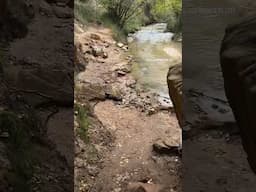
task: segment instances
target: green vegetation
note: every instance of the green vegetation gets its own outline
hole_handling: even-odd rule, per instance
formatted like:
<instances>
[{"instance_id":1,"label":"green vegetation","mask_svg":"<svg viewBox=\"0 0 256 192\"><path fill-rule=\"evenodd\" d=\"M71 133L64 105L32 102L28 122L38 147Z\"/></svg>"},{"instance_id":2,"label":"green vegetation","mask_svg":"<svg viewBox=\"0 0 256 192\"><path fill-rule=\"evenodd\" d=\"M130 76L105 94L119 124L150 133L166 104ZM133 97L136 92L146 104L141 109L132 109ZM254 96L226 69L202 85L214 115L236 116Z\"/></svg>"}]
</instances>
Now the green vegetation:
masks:
<instances>
[{"instance_id":1,"label":"green vegetation","mask_svg":"<svg viewBox=\"0 0 256 192\"><path fill-rule=\"evenodd\" d=\"M101 0L102 5L105 7L109 15L115 22L116 23L123 29L127 23L138 16L142 13L144 4L145 4L146 0Z\"/></svg>"},{"instance_id":2,"label":"green vegetation","mask_svg":"<svg viewBox=\"0 0 256 192\"><path fill-rule=\"evenodd\" d=\"M115 23L114 22L106 13L102 15L100 19L102 24L107 27L108 27L112 30L113 34L113 36L114 40L124 42L126 41L126 35L127 35L124 29L122 29Z\"/></svg>"},{"instance_id":3,"label":"green vegetation","mask_svg":"<svg viewBox=\"0 0 256 192\"><path fill-rule=\"evenodd\" d=\"M75 17L78 20L82 23L84 24L93 22L97 22L97 11L99 10L96 10L95 4L93 0L76 0L75 3L74 9Z\"/></svg>"},{"instance_id":4,"label":"green vegetation","mask_svg":"<svg viewBox=\"0 0 256 192\"><path fill-rule=\"evenodd\" d=\"M168 30L175 32L181 31L181 17L182 5L180 0L155 0L153 3L152 9L151 11L153 18L153 20L160 22L167 22L168 24Z\"/></svg>"},{"instance_id":5,"label":"green vegetation","mask_svg":"<svg viewBox=\"0 0 256 192\"><path fill-rule=\"evenodd\" d=\"M86 143L89 143L89 138L88 131L89 127L88 110L86 107L76 104L75 106L75 110L77 113L77 121L79 126L77 132L77 133L82 140Z\"/></svg>"},{"instance_id":6,"label":"green vegetation","mask_svg":"<svg viewBox=\"0 0 256 192\"><path fill-rule=\"evenodd\" d=\"M181 18L182 0L76 0L75 5L75 16L80 22L84 23L88 23L92 22L105 25L113 30L114 38L118 41L125 41L128 33L134 32L142 26L153 23L160 22L164 22L168 23L168 30L177 33L181 33L181 29L182 25Z\"/></svg>"}]
</instances>

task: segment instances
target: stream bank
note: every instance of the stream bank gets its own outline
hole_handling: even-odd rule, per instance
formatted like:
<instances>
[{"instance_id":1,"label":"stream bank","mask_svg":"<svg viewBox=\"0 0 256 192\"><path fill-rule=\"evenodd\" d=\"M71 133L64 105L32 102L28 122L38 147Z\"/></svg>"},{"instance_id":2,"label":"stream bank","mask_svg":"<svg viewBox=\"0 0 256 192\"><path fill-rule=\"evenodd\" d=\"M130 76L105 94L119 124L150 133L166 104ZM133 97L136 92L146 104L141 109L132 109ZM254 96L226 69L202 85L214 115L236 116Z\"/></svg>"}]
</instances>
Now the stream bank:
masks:
<instances>
[{"instance_id":1,"label":"stream bank","mask_svg":"<svg viewBox=\"0 0 256 192\"><path fill-rule=\"evenodd\" d=\"M181 143L181 133L176 116L170 107L160 103L155 93L145 91L144 87L138 85L138 80L134 78L132 71L133 63L135 58L130 54L128 46L114 41L112 37L112 33L109 29L99 26L85 26L75 23L75 41L79 58L77 60L83 61L84 70L77 71L76 82L75 103L80 106L84 106L88 111L88 127L89 143L84 142L79 136L77 137L76 148L77 153L75 167L76 173L76 188L80 191L113 191L118 192L127 191L136 191L136 188L143 187L149 191L180 191L180 159L178 149ZM76 134L81 128L81 124L75 122ZM165 154L167 148L174 148L173 154ZM90 161L90 156L97 157L95 161ZM104 132L104 137L99 138ZM93 147L93 154L90 152ZM81 65L80 61L76 65Z\"/></svg>"}]
</instances>

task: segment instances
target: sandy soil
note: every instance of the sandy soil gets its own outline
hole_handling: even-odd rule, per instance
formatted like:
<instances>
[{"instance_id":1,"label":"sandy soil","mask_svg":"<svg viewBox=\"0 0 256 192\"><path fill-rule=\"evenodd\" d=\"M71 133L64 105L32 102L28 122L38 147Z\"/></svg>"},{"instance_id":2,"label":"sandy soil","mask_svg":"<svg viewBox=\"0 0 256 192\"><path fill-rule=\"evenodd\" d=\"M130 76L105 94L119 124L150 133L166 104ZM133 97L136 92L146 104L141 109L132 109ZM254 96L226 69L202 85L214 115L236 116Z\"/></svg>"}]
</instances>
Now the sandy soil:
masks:
<instances>
[{"instance_id":1,"label":"sandy soil","mask_svg":"<svg viewBox=\"0 0 256 192\"><path fill-rule=\"evenodd\" d=\"M150 180L154 183L161 185L168 191L172 189L177 189L179 181L177 170L178 161L177 157L171 157L167 158L155 156L152 152L152 146L158 139L171 141L170 145L177 146L180 141L180 129L175 115L170 116L167 112L162 112L149 116L145 115L134 108L123 108L114 104L112 101L107 101L96 104L95 113L104 126L115 132L116 139L114 149L106 157L104 169L100 172L99 179L96 185L98 187L104 185L104 190L109 191L124 191L127 183L132 182L136 182L146 180ZM102 191L99 187L97 191Z\"/></svg>"}]
</instances>

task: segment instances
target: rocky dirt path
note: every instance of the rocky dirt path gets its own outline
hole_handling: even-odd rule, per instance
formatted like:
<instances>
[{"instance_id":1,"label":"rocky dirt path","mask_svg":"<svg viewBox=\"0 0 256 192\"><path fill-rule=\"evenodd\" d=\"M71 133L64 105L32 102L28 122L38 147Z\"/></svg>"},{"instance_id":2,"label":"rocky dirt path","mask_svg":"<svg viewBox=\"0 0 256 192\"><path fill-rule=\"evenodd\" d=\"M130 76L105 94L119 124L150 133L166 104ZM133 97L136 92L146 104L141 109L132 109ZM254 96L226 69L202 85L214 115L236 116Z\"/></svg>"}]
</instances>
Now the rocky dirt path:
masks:
<instances>
[{"instance_id":1,"label":"rocky dirt path","mask_svg":"<svg viewBox=\"0 0 256 192\"><path fill-rule=\"evenodd\" d=\"M100 165L96 164L93 165L96 171L93 175L88 184L80 185L80 191L91 191L95 192L106 191L110 192L137 191L146 191L150 192L165 191L180 191L180 175L179 171L180 163L179 155L177 150L179 146L181 138L181 132L175 114L168 110L162 110L161 106L153 96L146 93L141 89L136 89L136 81L130 73L132 61L132 56L128 55L128 47L119 43L114 42L110 30L100 27L83 28L77 24L75 27L78 52L80 51L87 62L85 70L77 72L76 81L76 93L77 103L87 103L90 107L94 118L100 122L101 126L109 132L114 139L108 150L104 150ZM173 146L173 154L166 154L166 149L170 149ZM107 148L103 144L99 144L96 148ZM79 157L81 162L86 155ZM82 178L79 183L85 183Z\"/></svg>"},{"instance_id":2,"label":"rocky dirt path","mask_svg":"<svg viewBox=\"0 0 256 192\"><path fill-rule=\"evenodd\" d=\"M104 186L103 190L99 187L97 191L105 190L124 191L125 186L128 182L149 181L163 186L166 190L175 189L178 182L177 172L178 157L159 156L152 153L152 147L157 140L163 140L169 137L167 140L170 146L176 146L179 142L179 129L177 125L177 121L175 116L169 116L168 112L162 112L149 116L145 115L134 108L129 108L116 105L111 101L105 101L96 105L95 109L95 113L104 126L114 131L116 137L114 149L106 156L105 167L101 172L99 176L100 179L96 186Z\"/></svg>"}]
</instances>

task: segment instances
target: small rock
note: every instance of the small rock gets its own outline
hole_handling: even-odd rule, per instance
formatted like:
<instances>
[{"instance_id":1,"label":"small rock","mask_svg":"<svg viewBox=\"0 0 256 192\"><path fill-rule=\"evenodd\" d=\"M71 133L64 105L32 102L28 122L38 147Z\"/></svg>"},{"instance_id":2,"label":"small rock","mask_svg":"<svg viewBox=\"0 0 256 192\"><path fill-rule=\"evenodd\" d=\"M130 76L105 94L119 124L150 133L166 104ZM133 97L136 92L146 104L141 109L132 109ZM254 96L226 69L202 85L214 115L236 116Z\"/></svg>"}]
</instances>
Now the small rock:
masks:
<instances>
[{"instance_id":1,"label":"small rock","mask_svg":"<svg viewBox=\"0 0 256 192\"><path fill-rule=\"evenodd\" d=\"M80 33L84 33L84 31L79 25L75 24L74 27L74 28L75 33L82 34Z\"/></svg>"},{"instance_id":2,"label":"small rock","mask_svg":"<svg viewBox=\"0 0 256 192\"><path fill-rule=\"evenodd\" d=\"M108 58L108 54L105 52L104 52L102 57L105 59Z\"/></svg>"},{"instance_id":3,"label":"small rock","mask_svg":"<svg viewBox=\"0 0 256 192\"><path fill-rule=\"evenodd\" d=\"M105 48L109 48L110 47L110 43L106 42L105 42L104 46Z\"/></svg>"},{"instance_id":4,"label":"small rock","mask_svg":"<svg viewBox=\"0 0 256 192\"><path fill-rule=\"evenodd\" d=\"M128 184L128 188L127 186L128 192L160 192L160 191L162 187L160 185L154 184L144 183L138 182L134 182L136 183L132 183Z\"/></svg>"},{"instance_id":5,"label":"small rock","mask_svg":"<svg viewBox=\"0 0 256 192\"><path fill-rule=\"evenodd\" d=\"M156 111L154 108L149 108L147 111L147 115L149 115L149 116L154 114Z\"/></svg>"},{"instance_id":6,"label":"small rock","mask_svg":"<svg viewBox=\"0 0 256 192\"><path fill-rule=\"evenodd\" d=\"M110 99L116 101L122 101L122 95L120 91L116 88L111 88L111 89L106 91L105 96L106 99Z\"/></svg>"},{"instance_id":7,"label":"small rock","mask_svg":"<svg viewBox=\"0 0 256 192\"><path fill-rule=\"evenodd\" d=\"M124 46L121 48L125 51L128 51L128 46Z\"/></svg>"},{"instance_id":8,"label":"small rock","mask_svg":"<svg viewBox=\"0 0 256 192\"><path fill-rule=\"evenodd\" d=\"M161 154L167 154L179 156L181 155L181 147L178 145L173 145L167 141L164 141L160 139L158 139L153 145L153 150L158 153Z\"/></svg>"},{"instance_id":9,"label":"small rock","mask_svg":"<svg viewBox=\"0 0 256 192\"><path fill-rule=\"evenodd\" d=\"M101 38L98 34L93 33L89 36L93 39L96 40L101 40Z\"/></svg>"},{"instance_id":10,"label":"small rock","mask_svg":"<svg viewBox=\"0 0 256 192\"><path fill-rule=\"evenodd\" d=\"M118 188L114 189L114 192L121 192L122 189L121 188Z\"/></svg>"},{"instance_id":11,"label":"small rock","mask_svg":"<svg viewBox=\"0 0 256 192\"><path fill-rule=\"evenodd\" d=\"M126 72L119 70L117 72L118 77L119 76L125 76L126 74Z\"/></svg>"},{"instance_id":12,"label":"small rock","mask_svg":"<svg viewBox=\"0 0 256 192\"><path fill-rule=\"evenodd\" d=\"M134 37L127 37L127 41L128 43L132 43L134 41Z\"/></svg>"},{"instance_id":13,"label":"small rock","mask_svg":"<svg viewBox=\"0 0 256 192\"><path fill-rule=\"evenodd\" d=\"M117 45L120 49L121 48L125 45L123 43L119 42L118 41Z\"/></svg>"},{"instance_id":14,"label":"small rock","mask_svg":"<svg viewBox=\"0 0 256 192\"><path fill-rule=\"evenodd\" d=\"M126 82L126 86L133 88L135 88L136 82L136 80L132 79L131 80L127 80Z\"/></svg>"},{"instance_id":15,"label":"small rock","mask_svg":"<svg viewBox=\"0 0 256 192\"><path fill-rule=\"evenodd\" d=\"M99 56L103 56L104 52L102 48L98 46L93 46L92 48L92 52L93 56L98 57Z\"/></svg>"},{"instance_id":16,"label":"small rock","mask_svg":"<svg viewBox=\"0 0 256 192\"><path fill-rule=\"evenodd\" d=\"M79 127L79 125L77 121L74 121L74 126L75 128Z\"/></svg>"},{"instance_id":17,"label":"small rock","mask_svg":"<svg viewBox=\"0 0 256 192\"><path fill-rule=\"evenodd\" d=\"M118 64L117 64L113 66L112 71L122 71L126 73L130 73L131 71L131 64L130 66L127 62L123 62Z\"/></svg>"},{"instance_id":18,"label":"small rock","mask_svg":"<svg viewBox=\"0 0 256 192\"><path fill-rule=\"evenodd\" d=\"M93 176L97 176L97 175L99 172L98 168L95 166L90 166L90 164L87 168L89 175Z\"/></svg>"}]
</instances>

